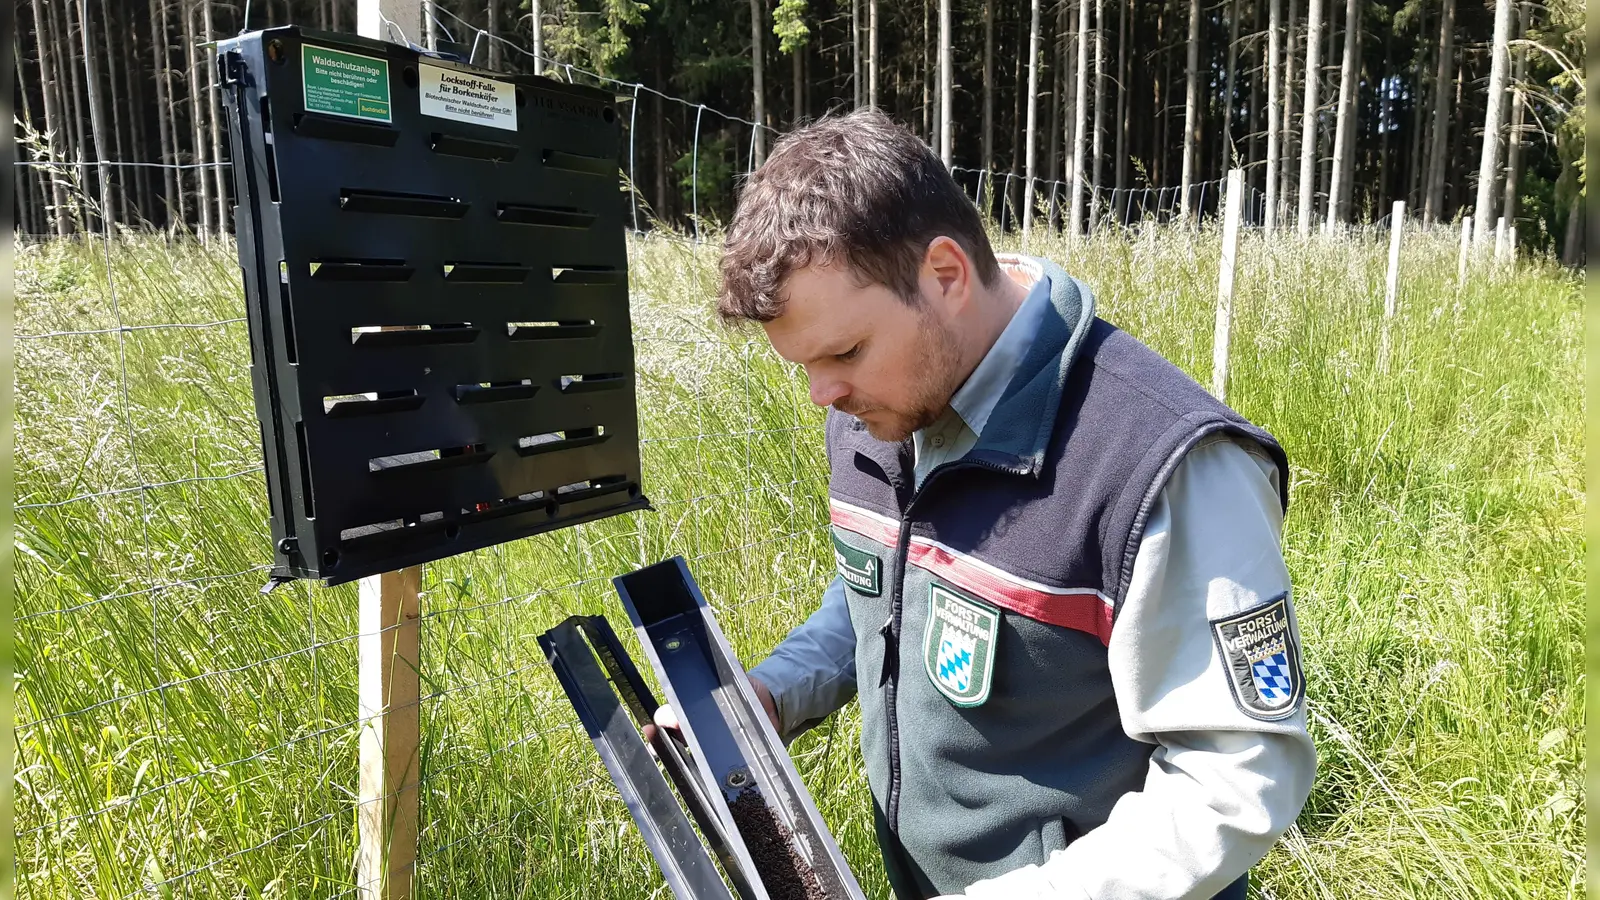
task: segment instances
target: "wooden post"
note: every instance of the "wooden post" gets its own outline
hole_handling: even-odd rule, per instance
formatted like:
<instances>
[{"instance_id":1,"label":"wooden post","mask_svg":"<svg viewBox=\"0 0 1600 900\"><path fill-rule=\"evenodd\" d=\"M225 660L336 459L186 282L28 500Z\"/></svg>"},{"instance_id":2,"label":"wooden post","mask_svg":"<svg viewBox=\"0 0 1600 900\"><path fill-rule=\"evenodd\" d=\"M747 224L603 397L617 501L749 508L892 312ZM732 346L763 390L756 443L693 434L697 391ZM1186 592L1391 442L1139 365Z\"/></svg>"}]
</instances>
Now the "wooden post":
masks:
<instances>
[{"instance_id":1,"label":"wooden post","mask_svg":"<svg viewBox=\"0 0 1600 900\"><path fill-rule=\"evenodd\" d=\"M1467 273L1472 234L1472 216L1464 216L1461 225L1462 229L1458 259L1458 290L1464 286Z\"/></svg>"},{"instance_id":2,"label":"wooden post","mask_svg":"<svg viewBox=\"0 0 1600 900\"><path fill-rule=\"evenodd\" d=\"M1212 392L1219 400L1226 401L1231 323L1237 243L1243 203L1243 170L1234 168L1228 172L1225 202L1224 221L1214 337Z\"/></svg>"},{"instance_id":3,"label":"wooden post","mask_svg":"<svg viewBox=\"0 0 1600 900\"><path fill-rule=\"evenodd\" d=\"M359 709L363 724L359 749L359 779L357 883L364 900L411 900L419 826L420 755L420 565L360 580L358 626ZM359 35L399 43L419 43L423 38L421 0L358 0L357 17Z\"/></svg>"},{"instance_id":4,"label":"wooden post","mask_svg":"<svg viewBox=\"0 0 1600 900\"><path fill-rule=\"evenodd\" d=\"M406 900L411 897L419 822L420 737L419 720L420 566L361 579L359 597L359 709L363 722L360 744L358 885L371 900Z\"/></svg>"},{"instance_id":5,"label":"wooden post","mask_svg":"<svg viewBox=\"0 0 1600 900\"><path fill-rule=\"evenodd\" d=\"M1394 201L1391 217L1391 238L1389 251L1384 314L1381 332L1379 360L1379 371L1387 374L1390 354L1392 321L1396 315L1399 268L1399 260L1405 212L1405 201Z\"/></svg>"},{"instance_id":6,"label":"wooden post","mask_svg":"<svg viewBox=\"0 0 1600 900\"><path fill-rule=\"evenodd\" d=\"M1496 233L1495 256L1497 261L1503 262L1507 259L1509 254L1508 231L1507 217L1502 216L1497 219Z\"/></svg>"}]
</instances>

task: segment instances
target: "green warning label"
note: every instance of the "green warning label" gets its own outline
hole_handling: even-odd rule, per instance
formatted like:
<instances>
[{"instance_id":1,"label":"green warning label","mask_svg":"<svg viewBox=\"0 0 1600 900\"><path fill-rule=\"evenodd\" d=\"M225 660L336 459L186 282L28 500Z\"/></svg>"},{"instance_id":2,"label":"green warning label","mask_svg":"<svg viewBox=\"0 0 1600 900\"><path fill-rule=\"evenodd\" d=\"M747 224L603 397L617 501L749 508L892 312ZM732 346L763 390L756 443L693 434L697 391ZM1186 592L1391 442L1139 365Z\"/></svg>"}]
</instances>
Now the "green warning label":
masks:
<instances>
[{"instance_id":1,"label":"green warning label","mask_svg":"<svg viewBox=\"0 0 1600 900\"><path fill-rule=\"evenodd\" d=\"M307 45L302 45L302 77L306 111L391 123L390 95L387 60Z\"/></svg>"}]
</instances>

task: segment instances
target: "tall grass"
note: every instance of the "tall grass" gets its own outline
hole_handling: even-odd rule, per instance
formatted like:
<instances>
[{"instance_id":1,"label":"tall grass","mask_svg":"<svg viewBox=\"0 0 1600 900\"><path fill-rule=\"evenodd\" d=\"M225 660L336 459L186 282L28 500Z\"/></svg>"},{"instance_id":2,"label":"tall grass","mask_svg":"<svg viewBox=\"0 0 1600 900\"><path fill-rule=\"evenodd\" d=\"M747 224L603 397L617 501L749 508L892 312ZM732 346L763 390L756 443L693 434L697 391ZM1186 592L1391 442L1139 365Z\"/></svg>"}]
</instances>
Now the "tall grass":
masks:
<instances>
[{"instance_id":1,"label":"tall grass","mask_svg":"<svg viewBox=\"0 0 1600 900\"><path fill-rule=\"evenodd\" d=\"M1581 359L1578 281L1543 261L1481 271L1458 287L1452 237L1408 239L1390 375L1375 371L1386 247L1376 235L1307 242L1246 237L1238 279L1230 402L1282 439L1295 467L1286 543L1306 648L1309 705L1322 759L1318 785L1301 821L1255 873L1260 897L1567 897L1581 893ZM328 898L351 892L358 721L354 589L296 585L260 595L270 548L243 323L27 338L16 344L18 894L30 898L130 896ZM669 895L543 660L534 637L570 612L599 612L625 623L608 578L673 554L685 554L740 653L753 664L814 606L829 574L820 411L808 406L804 383L753 334L724 332L709 319L717 247L646 238L631 246L646 490L658 509L462 556L426 567L423 604L423 827L419 883L423 897L624 897ZM110 280L101 247L59 243L18 249L18 328L23 335L163 324L226 322L243 314L232 250L132 239L112 249ZM1160 230L1075 244L1040 238L1027 250L1057 259L1096 289L1102 313L1207 382L1218 245L1216 234ZM870 894L885 897L851 708L792 747L808 785Z\"/></svg>"}]
</instances>

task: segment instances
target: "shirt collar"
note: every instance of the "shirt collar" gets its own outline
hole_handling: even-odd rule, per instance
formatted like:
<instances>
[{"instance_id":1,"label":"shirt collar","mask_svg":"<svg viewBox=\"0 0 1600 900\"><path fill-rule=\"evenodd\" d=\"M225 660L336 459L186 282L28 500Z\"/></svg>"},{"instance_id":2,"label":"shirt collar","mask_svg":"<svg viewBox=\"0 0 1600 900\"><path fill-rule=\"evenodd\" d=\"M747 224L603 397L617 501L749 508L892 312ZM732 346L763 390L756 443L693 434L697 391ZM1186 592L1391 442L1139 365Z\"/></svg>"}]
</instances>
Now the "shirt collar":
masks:
<instances>
[{"instance_id":1,"label":"shirt collar","mask_svg":"<svg viewBox=\"0 0 1600 900\"><path fill-rule=\"evenodd\" d=\"M991 348L961 387L952 397L949 405L975 435L980 435L1032 343L1051 301L1051 281L1035 261L1023 257L1004 255L999 257L1003 277L1013 277L1013 271L1032 282L1029 293Z\"/></svg>"}]
</instances>

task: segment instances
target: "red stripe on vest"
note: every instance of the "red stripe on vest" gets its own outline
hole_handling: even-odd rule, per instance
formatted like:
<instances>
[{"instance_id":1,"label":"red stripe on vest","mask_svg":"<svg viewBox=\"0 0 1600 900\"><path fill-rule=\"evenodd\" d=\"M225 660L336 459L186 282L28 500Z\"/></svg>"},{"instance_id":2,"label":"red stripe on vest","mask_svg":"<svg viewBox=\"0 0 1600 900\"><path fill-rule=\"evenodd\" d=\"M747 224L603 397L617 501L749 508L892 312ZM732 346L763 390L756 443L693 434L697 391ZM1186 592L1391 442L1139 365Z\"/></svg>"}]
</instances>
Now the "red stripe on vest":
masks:
<instances>
[{"instance_id":1,"label":"red stripe on vest","mask_svg":"<svg viewBox=\"0 0 1600 900\"><path fill-rule=\"evenodd\" d=\"M1103 644L1108 644L1112 628L1112 608L1097 591L1089 590L1044 591L1005 573L978 564L970 558L923 538L913 536L910 543L908 562L993 604L1040 622L1081 631L1096 637ZM897 527L863 512L830 500L830 517L832 524L892 548L898 545L899 536Z\"/></svg>"},{"instance_id":2,"label":"red stripe on vest","mask_svg":"<svg viewBox=\"0 0 1600 900\"><path fill-rule=\"evenodd\" d=\"M921 539L913 538L909 551L909 562L952 584L962 588L982 599L1036 621L1084 632L1107 644L1111 635L1112 609L1096 591L1047 592L1026 585L995 571L976 565L968 558Z\"/></svg>"},{"instance_id":3,"label":"red stripe on vest","mask_svg":"<svg viewBox=\"0 0 1600 900\"><path fill-rule=\"evenodd\" d=\"M832 525L851 531L891 548L897 547L899 540L899 536L897 527L849 507L830 500L829 508Z\"/></svg>"}]
</instances>

